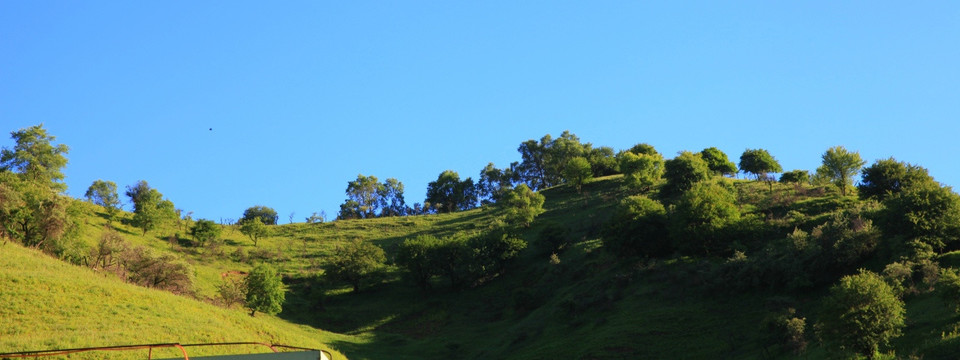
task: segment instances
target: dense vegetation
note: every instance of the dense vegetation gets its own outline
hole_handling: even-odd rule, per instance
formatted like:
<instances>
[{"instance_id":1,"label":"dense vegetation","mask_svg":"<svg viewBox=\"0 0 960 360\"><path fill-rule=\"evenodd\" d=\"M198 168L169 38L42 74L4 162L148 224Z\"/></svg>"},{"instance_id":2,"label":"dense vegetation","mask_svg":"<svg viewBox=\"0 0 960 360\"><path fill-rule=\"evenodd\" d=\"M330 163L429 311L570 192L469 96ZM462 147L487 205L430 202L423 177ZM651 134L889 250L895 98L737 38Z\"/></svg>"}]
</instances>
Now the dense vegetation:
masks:
<instances>
[{"instance_id":1,"label":"dense vegetation","mask_svg":"<svg viewBox=\"0 0 960 360\"><path fill-rule=\"evenodd\" d=\"M736 165L718 148L682 152L668 160L646 143L619 152L583 142L570 132L520 143L520 160L502 169L488 163L476 182L447 169L428 185L425 202L407 206L401 181L361 175L346 185L346 197L335 222L315 213L305 223L277 225L277 211L262 205L250 207L236 223L194 219L142 180L126 188L134 212L121 212L114 182L98 180L86 191L87 202L63 197L62 172L68 150L39 126L13 132L17 147L3 150L0 167L0 234L4 239L139 286L163 290L230 309L242 306L251 314L276 314L284 320L346 334L328 341L352 358L469 358L492 357L656 358L885 357L948 358L960 348L960 333L955 312L960 292L960 196L934 180L925 168L888 158L867 166L857 153L838 146L825 150L813 175L807 170L787 171L766 149L746 149ZM19 304L0 310L4 323L26 323ZM738 170L752 175L751 181L731 178ZM69 344L99 345L76 339ZM55 339L52 335L30 334L38 338ZM16 331L0 326L0 334Z\"/></svg>"}]
</instances>

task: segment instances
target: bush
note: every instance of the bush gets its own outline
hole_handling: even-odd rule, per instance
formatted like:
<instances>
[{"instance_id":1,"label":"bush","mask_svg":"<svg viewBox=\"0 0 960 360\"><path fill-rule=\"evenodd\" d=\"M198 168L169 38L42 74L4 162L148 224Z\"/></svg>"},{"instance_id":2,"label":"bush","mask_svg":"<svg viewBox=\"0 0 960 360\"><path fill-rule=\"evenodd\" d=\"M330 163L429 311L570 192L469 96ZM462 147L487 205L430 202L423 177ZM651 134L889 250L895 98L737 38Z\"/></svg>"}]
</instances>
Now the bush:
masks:
<instances>
[{"instance_id":1,"label":"bush","mask_svg":"<svg viewBox=\"0 0 960 360\"><path fill-rule=\"evenodd\" d=\"M353 286L353 291L359 291L362 282L381 270L382 266L386 259L384 251L379 247L369 242L365 242L359 239L353 239L345 244L337 247L331 261L325 269L326 274L332 279L346 282Z\"/></svg>"},{"instance_id":2,"label":"bush","mask_svg":"<svg viewBox=\"0 0 960 360\"><path fill-rule=\"evenodd\" d=\"M704 182L696 184L681 196L676 206L672 207L669 216L669 232L678 249L689 254L701 253L706 254L721 252L728 250L723 231L725 227L739 220L740 214L735 202L735 196L731 190L713 182Z\"/></svg>"},{"instance_id":3,"label":"bush","mask_svg":"<svg viewBox=\"0 0 960 360\"><path fill-rule=\"evenodd\" d=\"M823 313L819 324L820 337L828 347L841 352L854 352L871 358L875 356L879 348L900 335L904 324L905 305L895 294L893 289L878 275L862 269L859 274L846 276L830 289L830 293L823 303Z\"/></svg>"},{"instance_id":4,"label":"bush","mask_svg":"<svg viewBox=\"0 0 960 360\"><path fill-rule=\"evenodd\" d=\"M156 256L144 247L137 247L124 252L122 263L127 272L127 281L141 286L165 290L177 294L193 294L191 276L192 271L186 263L178 260L171 255Z\"/></svg>"},{"instance_id":5,"label":"bush","mask_svg":"<svg viewBox=\"0 0 960 360\"><path fill-rule=\"evenodd\" d=\"M657 201L641 196L631 196L621 201L615 210L613 215L603 229L602 236L605 249L620 256L648 256L657 257L667 255L672 251L666 226L666 211L663 205Z\"/></svg>"},{"instance_id":6,"label":"bush","mask_svg":"<svg viewBox=\"0 0 960 360\"><path fill-rule=\"evenodd\" d=\"M808 342L805 335L806 327L806 319L804 318L795 316L795 309L789 308L784 313L771 315L764 319L763 324L761 328L765 344L770 345L779 346L781 349L789 351L796 355L802 354L806 349Z\"/></svg>"}]
</instances>

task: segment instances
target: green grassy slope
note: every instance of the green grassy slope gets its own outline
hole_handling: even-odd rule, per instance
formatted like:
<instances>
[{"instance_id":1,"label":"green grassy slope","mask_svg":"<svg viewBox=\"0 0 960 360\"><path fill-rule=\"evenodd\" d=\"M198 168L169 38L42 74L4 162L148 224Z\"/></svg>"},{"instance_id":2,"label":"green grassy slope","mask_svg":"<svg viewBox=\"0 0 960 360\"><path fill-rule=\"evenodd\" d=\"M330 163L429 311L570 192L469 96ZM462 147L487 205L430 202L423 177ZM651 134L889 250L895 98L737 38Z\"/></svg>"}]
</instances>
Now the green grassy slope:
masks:
<instances>
[{"instance_id":1,"label":"green grassy slope","mask_svg":"<svg viewBox=\"0 0 960 360\"><path fill-rule=\"evenodd\" d=\"M327 343L340 340L338 336L312 328L288 323L275 317L261 315L253 318L240 311L224 309L181 296L127 284L110 275L100 274L86 268L66 264L32 249L28 249L12 243L6 243L0 250L0 352L131 344L175 342L184 343L247 341L267 342L328 349ZM161 356L178 356L173 352L158 350ZM264 352L260 349L234 349L232 350ZM142 358L144 354L134 353L128 357Z\"/></svg>"},{"instance_id":2,"label":"green grassy slope","mask_svg":"<svg viewBox=\"0 0 960 360\"><path fill-rule=\"evenodd\" d=\"M356 237L383 247L391 260L402 239L422 234L446 235L483 229L498 216L491 207L449 214L272 226L273 234L255 246L233 226L225 226L220 256L190 245L184 229L173 223L145 235L120 221L116 228L128 242L178 256L192 265L198 298L214 298L223 272L249 270L256 261L270 261L281 269L290 290L279 318L261 316L251 320L242 310L217 308L191 299L123 284L112 276L57 262L36 252L9 244L0 249L0 284L14 284L0 288L0 351L34 348L98 345L104 343L176 341L184 342L249 340L285 342L305 346L329 345L353 359L494 358L568 358L591 359L651 358L789 358L793 355L763 346L760 324L767 315L791 306L807 319L810 346L805 358L823 358L828 356L816 343L813 329L823 288L796 294L753 290L740 293L716 288L707 269L724 259L621 260L603 250L599 232L618 201L624 197L617 176L597 179L585 185L582 194L563 186L544 190L546 210L522 236L531 243L505 274L478 287L455 291L438 282L434 290L423 292L404 279L400 270L390 265L382 278L355 294L347 285L318 281L321 268L339 244ZM789 186L774 184L774 192L766 184L734 180L742 211L774 223L784 236L796 226L807 230L828 220L833 212L855 205L855 198L813 191L796 192ZM931 294L907 296L908 326L894 345L897 356L923 355L925 359L948 358L960 348L960 321L950 307ZM552 226L561 226L573 244L553 260L537 241L539 231ZM106 222L99 207L87 204L89 216L84 219L83 240L91 246L96 243ZM959 264L957 253L943 256ZM180 241L168 242L170 235L179 233Z\"/></svg>"}]
</instances>

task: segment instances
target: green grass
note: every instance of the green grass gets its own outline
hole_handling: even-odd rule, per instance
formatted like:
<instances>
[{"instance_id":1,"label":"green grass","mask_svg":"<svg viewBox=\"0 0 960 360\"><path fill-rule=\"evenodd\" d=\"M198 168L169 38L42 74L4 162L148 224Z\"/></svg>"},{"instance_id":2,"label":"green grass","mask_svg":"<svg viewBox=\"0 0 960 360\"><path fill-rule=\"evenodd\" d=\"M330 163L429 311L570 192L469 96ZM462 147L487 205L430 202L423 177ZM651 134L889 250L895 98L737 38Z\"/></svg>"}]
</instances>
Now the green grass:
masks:
<instances>
[{"instance_id":1,"label":"green grass","mask_svg":"<svg viewBox=\"0 0 960 360\"><path fill-rule=\"evenodd\" d=\"M347 285L322 282L321 269L339 244L358 238L382 246L391 260L400 241L422 234L442 236L482 230L495 221L499 213L489 206L460 213L271 226L273 233L255 246L233 226L224 226L222 256L211 256L206 249L192 247L185 229L170 223L145 235L126 224L128 212L114 225L127 242L178 256L192 265L197 299L214 298L222 274L229 271L248 271L256 261L238 262L231 254L241 251L249 255L260 253L281 269L290 290L282 314L252 318L240 309L222 309L197 300L125 284L114 277L60 262L31 250L8 244L0 249L0 351L144 342L269 341L337 349L352 359L408 359L555 358L598 359L647 358L789 358L793 355L762 346L760 324L766 315L793 306L807 321L810 346L805 358L826 358L830 354L816 344L813 327L825 287L799 294L750 291L735 293L711 286L708 269L722 259L621 260L603 250L599 233L616 205L627 193L620 186L620 175L586 182L580 194L571 187L561 186L544 190L546 211L521 235L531 244L503 276L491 279L481 286L454 292L438 279L433 290L423 292L404 279L400 270L389 265L386 273L355 294ZM728 180L737 190L742 212L768 221L782 237L797 227L808 230L826 221L835 212L855 205L857 199L790 185ZM907 297L908 327L894 345L897 355L926 355L925 360L960 349L960 321L950 307L931 294ZM541 230L556 226L563 228L572 245L558 254L559 264L536 241ZM86 203L89 216L83 219L82 239L89 247L97 243L106 221L100 208ZM950 253L942 257L943 265L957 265L959 256ZM172 245L167 238L179 233L180 242Z\"/></svg>"},{"instance_id":2,"label":"green grass","mask_svg":"<svg viewBox=\"0 0 960 360\"><path fill-rule=\"evenodd\" d=\"M166 342L192 343L211 342L254 341L331 349L326 345L343 337L304 326L292 324L275 317L261 315L253 318L238 310L225 309L166 292L139 287L122 282L112 275L100 274L89 269L63 263L33 249L29 249L7 242L0 250L0 352ZM159 355L177 356L159 349ZM142 358L143 354L128 354L129 357ZM192 355L205 353L191 350Z\"/></svg>"}]
</instances>

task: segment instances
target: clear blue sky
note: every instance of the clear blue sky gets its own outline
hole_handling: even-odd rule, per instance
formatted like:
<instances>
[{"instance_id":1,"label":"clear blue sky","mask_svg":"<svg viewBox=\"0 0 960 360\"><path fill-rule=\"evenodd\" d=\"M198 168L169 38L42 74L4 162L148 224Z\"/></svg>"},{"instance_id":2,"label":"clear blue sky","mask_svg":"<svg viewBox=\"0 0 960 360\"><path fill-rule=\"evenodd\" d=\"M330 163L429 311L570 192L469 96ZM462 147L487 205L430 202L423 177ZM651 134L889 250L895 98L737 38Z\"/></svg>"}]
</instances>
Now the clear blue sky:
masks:
<instances>
[{"instance_id":1,"label":"clear blue sky","mask_svg":"<svg viewBox=\"0 0 960 360\"><path fill-rule=\"evenodd\" d=\"M293 211L298 222L316 210L335 216L347 185L358 173L403 181L408 203L423 202L426 184L447 168L475 178L488 161L501 167L520 159L516 149L521 141L570 130L586 142L621 149L647 141L670 158L679 151L716 146L736 159L745 148L767 148L786 169L815 169L824 150L838 144L859 152L869 162L891 156L927 167L936 179L950 186L960 185L960 147L960 2L749 2L531 1L421 2L295 1L273 2L207 1L4 1L0 3L0 131L5 133L40 123L71 149L66 173L69 194L80 197L95 179L113 180L121 189L143 178L180 207L208 219L238 218L246 207L259 204L276 208L283 223ZM0 146L11 147L12 139L3 135Z\"/></svg>"}]
</instances>

